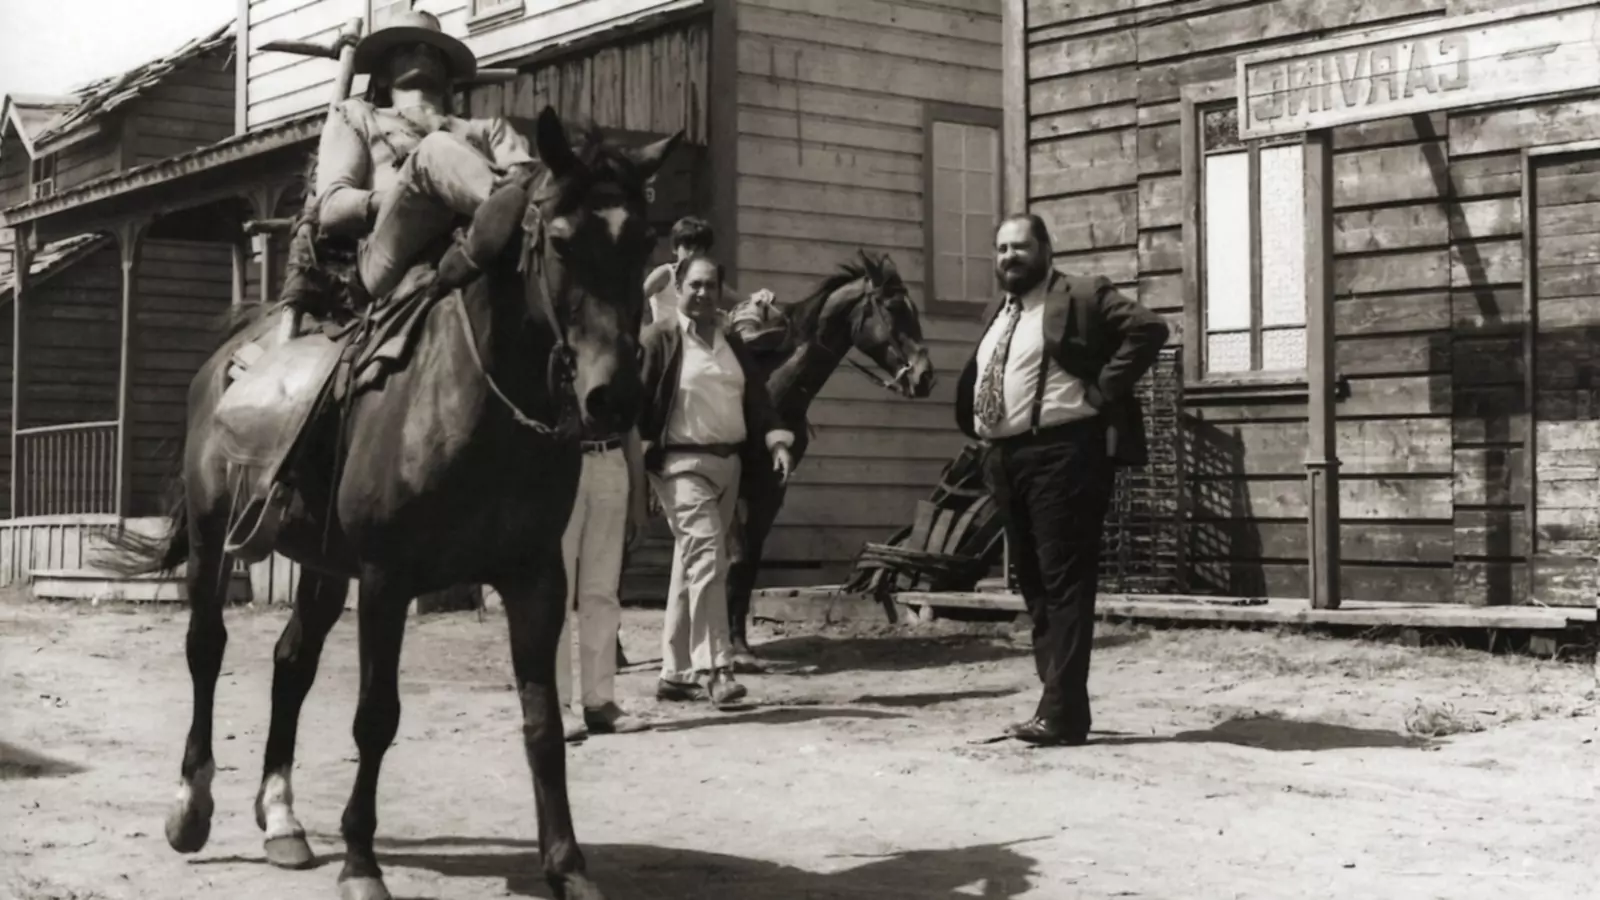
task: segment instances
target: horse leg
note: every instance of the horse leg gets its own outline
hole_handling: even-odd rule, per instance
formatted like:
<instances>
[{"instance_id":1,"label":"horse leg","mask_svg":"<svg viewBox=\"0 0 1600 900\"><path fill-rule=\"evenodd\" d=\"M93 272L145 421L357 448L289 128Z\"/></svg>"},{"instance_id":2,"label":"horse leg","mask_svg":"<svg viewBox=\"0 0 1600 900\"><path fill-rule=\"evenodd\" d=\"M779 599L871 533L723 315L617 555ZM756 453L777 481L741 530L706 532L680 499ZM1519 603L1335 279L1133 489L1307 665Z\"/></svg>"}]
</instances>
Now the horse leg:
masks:
<instances>
[{"instance_id":1,"label":"horse leg","mask_svg":"<svg viewBox=\"0 0 1600 900\"><path fill-rule=\"evenodd\" d=\"M754 587L764 552L764 544L782 504L785 486L764 484L755 489L747 499L738 558L730 563L727 582L731 642L734 655L735 671L759 671L760 667L748 643L747 630Z\"/></svg>"},{"instance_id":2,"label":"horse leg","mask_svg":"<svg viewBox=\"0 0 1600 900\"><path fill-rule=\"evenodd\" d=\"M341 900L390 900L377 863L373 843L377 825L376 791L383 758L397 731L400 715L398 672L409 595L375 573L364 572L361 580L358 613L360 691L352 730L358 751L358 769L352 791L342 816L341 830L346 846L345 863L339 877Z\"/></svg>"},{"instance_id":3,"label":"horse leg","mask_svg":"<svg viewBox=\"0 0 1600 900\"><path fill-rule=\"evenodd\" d=\"M223 530L215 517L193 518L196 511L191 507L190 550L186 566L186 579L190 610L185 651L192 684L193 710L181 768L181 781L175 803L166 820L165 831L170 846L179 853L192 854L204 848L208 840L214 805L211 787L216 769L212 744L215 691L225 651L227 633L222 614L226 596L226 558L223 552Z\"/></svg>"},{"instance_id":4,"label":"horse leg","mask_svg":"<svg viewBox=\"0 0 1600 900\"><path fill-rule=\"evenodd\" d=\"M274 866L292 869L306 868L315 860L303 828L293 812L292 773L300 712L304 701L315 680L325 639L341 615L349 581L304 571L296 589L295 608L278 641L275 652L271 720L266 746L263 776L255 804L256 823L265 833L266 859Z\"/></svg>"},{"instance_id":5,"label":"horse leg","mask_svg":"<svg viewBox=\"0 0 1600 900\"><path fill-rule=\"evenodd\" d=\"M552 548L541 558L537 575L526 581L495 585L505 602L514 671L524 720L523 731L525 750L534 781L539 847L545 876L556 897L571 900L603 900L603 893L587 877L584 860L574 832L567 790L565 744L555 682L555 657L565 609L565 574L558 548Z\"/></svg>"}]
</instances>

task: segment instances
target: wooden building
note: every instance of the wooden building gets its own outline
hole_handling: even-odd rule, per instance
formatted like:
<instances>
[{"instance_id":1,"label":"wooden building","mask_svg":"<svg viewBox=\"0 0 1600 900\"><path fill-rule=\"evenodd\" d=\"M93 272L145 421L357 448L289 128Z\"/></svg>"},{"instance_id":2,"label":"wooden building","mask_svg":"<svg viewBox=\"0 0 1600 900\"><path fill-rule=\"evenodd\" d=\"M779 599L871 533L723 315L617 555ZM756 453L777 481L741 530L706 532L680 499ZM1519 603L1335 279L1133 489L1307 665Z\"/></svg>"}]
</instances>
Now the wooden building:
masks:
<instances>
[{"instance_id":1,"label":"wooden building","mask_svg":"<svg viewBox=\"0 0 1600 900\"><path fill-rule=\"evenodd\" d=\"M1060 268L1107 275L1169 318L1186 363L1188 582L1200 593L1429 603L1589 605L1595 602L1600 511L1600 408L1594 388L1596 329L1600 322L1600 5L1574 0L1519 3L1485 0L1006 0L1007 206L1032 208L1052 223ZM1309 485L1324 476L1333 490L1325 507L1335 527L1318 529ZM1319 559L1338 575L1330 598L1314 583ZM1319 467L1325 433L1337 465Z\"/></svg>"},{"instance_id":2,"label":"wooden building","mask_svg":"<svg viewBox=\"0 0 1600 900\"><path fill-rule=\"evenodd\" d=\"M655 180L652 216L663 236L682 214L704 214L717 229L717 250L745 291L766 287L798 299L860 248L889 253L924 304L924 328L943 379L931 400L903 401L844 368L814 405L815 440L769 546L768 580L813 582L840 575L864 540L883 538L901 526L961 441L950 418L955 373L974 335L990 278L988 236L1000 212L1001 0L582 0L556 5L510 0L416 0L473 49L483 66L521 71L514 81L465 85L457 105L475 114L535 115L545 105L636 141L684 130L688 140ZM330 42L352 18L369 30L408 0L239 0L236 53L231 31L210 37L229 49L187 50L101 88L61 99L33 145L11 141L0 154L0 186L9 186L0 219L34 249L82 234L140 237L96 245L99 267L71 266L105 293L93 345L100 361L83 390L101 405L65 416L75 433L97 431L93 485L112 473L109 499L69 503L51 515L151 516L160 513L153 461L176 448L183 385L206 348L187 328L208 329L211 312L234 300L276 294L284 247L271 239L238 237L243 220L283 215L300 204L300 174L314 147L338 67L332 60L261 51L271 40ZM71 568L73 555L26 548L79 546L23 500L9 529L43 537L11 540L6 578L34 568ZM91 180L57 181L54 193L35 198L18 173L35 146L81 149L102 147ZM49 287L70 284L59 274L22 282L23 316L68 310L43 298ZM23 381L63 392L62 382L41 379L35 329L23 343ZM184 125L161 94L210 101L203 124ZM86 463L70 462L16 486L82 481ZM663 546L635 560L634 574L665 578ZM219 66L200 87L180 81L201 64ZM155 136L193 138L186 146L151 143ZM24 453L36 443L23 416ZM273 598L286 594L280 578L267 587Z\"/></svg>"}]
</instances>

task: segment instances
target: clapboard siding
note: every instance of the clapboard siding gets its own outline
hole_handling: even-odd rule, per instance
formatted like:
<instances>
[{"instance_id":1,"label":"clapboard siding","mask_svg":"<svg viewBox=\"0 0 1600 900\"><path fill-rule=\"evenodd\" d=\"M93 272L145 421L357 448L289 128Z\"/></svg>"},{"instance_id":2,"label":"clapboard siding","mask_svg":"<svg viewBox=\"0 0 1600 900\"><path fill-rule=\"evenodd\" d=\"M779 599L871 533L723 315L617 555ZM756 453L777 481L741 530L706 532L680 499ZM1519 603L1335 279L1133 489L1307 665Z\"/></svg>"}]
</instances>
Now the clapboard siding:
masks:
<instances>
[{"instance_id":1,"label":"clapboard siding","mask_svg":"<svg viewBox=\"0 0 1600 900\"><path fill-rule=\"evenodd\" d=\"M742 0L737 4L737 284L744 292L767 287L783 298L802 298L860 249L889 254L919 302L924 295L923 119L928 101L1000 108L1000 0L932 4L876 0ZM806 570L810 581L836 579L867 540L882 540L905 525L963 440L952 420L953 385L979 328L974 320L925 316L922 322L939 381L932 397L914 401L895 398L845 366L822 389L810 415L817 430L767 547L763 582L774 583Z\"/></svg>"},{"instance_id":2,"label":"clapboard siding","mask_svg":"<svg viewBox=\"0 0 1600 900\"><path fill-rule=\"evenodd\" d=\"M25 428L114 420L117 416L117 390L120 338L121 269L116 246L107 246L26 291L23 307L27 340L20 427ZM5 317L12 315L8 304Z\"/></svg>"},{"instance_id":3,"label":"clapboard siding","mask_svg":"<svg viewBox=\"0 0 1600 900\"><path fill-rule=\"evenodd\" d=\"M190 381L217 344L219 319L232 301L232 254L227 244L150 239L143 244L137 270L133 338L130 431L131 516L162 515L168 480L175 472L186 415L186 397ZM115 379L116 364L108 367Z\"/></svg>"},{"instance_id":4,"label":"clapboard siding","mask_svg":"<svg viewBox=\"0 0 1600 900\"><path fill-rule=\"evenodd\" d=\"M9 127L0 148L0 209L7 208L27 199L29 190L29 170L30 158L22 141Z\"/></svg>"},{"instance_id":5,"label":"clapboard siding","mask_svg":"<svg viewBox=\"0 0 1600 900\"><path fill-rule=\"evenodd\" d=\"M368 0L252 0L249 9L248 65L245 128L252 129L317 109L328 102L338 67L334 61L259 51L262 44L277 40L307 40L328 43L347 19L366 17ZM468 4L462 0L417 0L414 7L437 15L444 30L463 39L486 67L513 64L570 42L600 34L652 14L686 5L679 0L584 0L555 4L527 1L524 15L480 28L468 28ZM352 90L364 91L366 77L357 76Z\"/></svg>"},{"instance_id":6,"label":"clapboard siding","mask_svg":"<svg viewBox=\"0 0 1600 900\"><path fill-rule=\"evenodd\" d=\"M154 162L223 140L234 133L234 99L235 89L234 58L230 48L223 48L190 62L180 70L169 75L134 104L128 115L131 125L124 134L124 140L132 142L135 165Z\"/></svg>"},{"instance_id":7,"label":"clapboard siding","mask_svg":"<svg viewBox=\"0 0 1600 900\"><path fill-rule=\"evenodd\" d=\"M1500 604L1526 601L1528 410L1524 407L1522 150L1526 147L1600 137L1600 95L1582 94L1369 123L1334 130L1335 358L1351 392L1337 407L1345 597ZM1140 300L1178 324L1194 305L1198 272L1186 273L1185 198L1182 98L1232 99L1239 52L1486 8L1471 2L1160 0L1031 0L1023 5L1027 83L1026 158L1030 206L1050 223L1066 265L1092 264L1117 281L1136 278ZM1224 401L1191 383L1188 404L1192 585L1226 594L1306 595L1305 407L1303 400ZM1540 254L1558 262L1540 273L1540 288L1554 297L1582 294L1594 261L1592 214L1579 174L1550 175L1551 190L1566 196L1541 208ZM1540 337L1548 345L1539 359L1557 381L1589 366L1587 343ZM1593 594L1594 575L1558 567L1540 586L1554 598ZM1581 329L1581 305L1552 300L1552 314ZM1542 424L1555 440L1572 440L1591 423ZM1572 498L1549 488L1553 509ZM1559 483L1566 470L1539 457Z\"/></svg>"},{"instance_id":8,"label":"clapboard siding","mask_svg":"<svg viewBox=\"0 0 1600 900\"><path fill-rule=\"evenodd\" d=\"M118 129L112 127L106 132L56 151L55 191L59 193L119 170L121 166L121 137Z\"/></svg>"}]
</instances>

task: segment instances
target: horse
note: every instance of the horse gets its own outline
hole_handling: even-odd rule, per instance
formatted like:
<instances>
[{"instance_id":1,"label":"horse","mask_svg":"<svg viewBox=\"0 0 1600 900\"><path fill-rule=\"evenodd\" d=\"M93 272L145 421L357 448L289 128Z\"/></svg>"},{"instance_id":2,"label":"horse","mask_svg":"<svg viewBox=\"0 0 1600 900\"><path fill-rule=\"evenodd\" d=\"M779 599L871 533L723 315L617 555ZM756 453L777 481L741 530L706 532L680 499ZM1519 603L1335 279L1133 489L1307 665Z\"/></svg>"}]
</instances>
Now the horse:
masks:
<instances>
[{"instance_id":1,"label":"horse","mask_svg":"<svg viewBox=\"0 0 1600 900\"><path fill-rule=\"evenodd\" d=\"M753 354L781 419L797 437L791 451L797 466L803 458L811 437L807 415L811 402L853 347L869 357L890 377L886 380L857 365L869 379L906 398L926 398L934 388L935 374L922 338L919 314L896 267L887 254L876 258L858 249L859 263L845 262L810 295L787 306L787 332L772 350L756 350ZM727 584L731 642L741 669L754 665L746 634L751 596L769 533L786 497L787 483L766 467L751 467L742 477L740 494L745 510L729 568Z\"/></svg>"},{"instance_id":2,"label":"horse","mask_svg":"<svg viewBox=\"0 0 1600 900\"><path fill-rule=\"evenodd\" d=\"M306 454L330 463L321 481L297 465L296 494L273 547L303 567L292 612L275 648L270 726L255 811L269 862L286 868L307 868L314 858L293 808L291 778L300 708L314 680L325 638L340 616L351 579L358 580L359 701L352 726L359 766L340 825L346 851L338 882L342 900L389 900L374 848L379 770L399 723L398 667L408 604L416 596L463 584L490 584L504 600L526 752L533 780L542 870L557 897L604 898L587 874L571 821L554 663L565 611L565 576L559 544L575 498L581 460L575 423L618 432L632 427L642 401L637 338L642 317L644 267L656 241L647 223L645 185L680 141L682 132L644 146L616 147L592 128L573 143L557 114L547 106L533 123L513 119L513 127L532 134L539 158L519 227L507 220L508 241L490 266L429 310L408 362L375 387L345 397L338 428ZM190 614L185 650L193 688L193 713L183 755L179 794L165 825L169 845L180 853L197 853L207 842L213 809L213 700L227 636L222 613L229 472L213 424L233 349L275 326L263 315L229 335L191 381L178 506L164 543L114 542L131 571L171 570L185 562Z\"/></svg>"}]
</instances>

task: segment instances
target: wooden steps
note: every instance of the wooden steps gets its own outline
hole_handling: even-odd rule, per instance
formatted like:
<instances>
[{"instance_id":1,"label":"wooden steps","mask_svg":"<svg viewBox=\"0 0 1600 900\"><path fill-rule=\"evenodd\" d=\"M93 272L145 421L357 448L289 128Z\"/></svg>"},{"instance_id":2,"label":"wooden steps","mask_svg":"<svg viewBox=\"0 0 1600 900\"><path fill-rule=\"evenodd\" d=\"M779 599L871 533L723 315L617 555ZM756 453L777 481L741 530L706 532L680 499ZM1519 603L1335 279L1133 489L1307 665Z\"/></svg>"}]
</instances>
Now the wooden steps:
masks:
<instances>
[{"instance_id":1,"label":"wooden steps","mask_svg":"<svg viewBox=\"0 0 1600 900\"><path fill-rule=\"evenodd\" d=\"M157 575L125 576L89 568L71 569L37 569L29 574L29 592L37 599L101 602L166 603L184 603L188 598L186 582L181 572L167 576ZM248 571L234 570L228 584L229 602L239 603L250 602L253 597Z\"/></svg>"}]
</instances>

